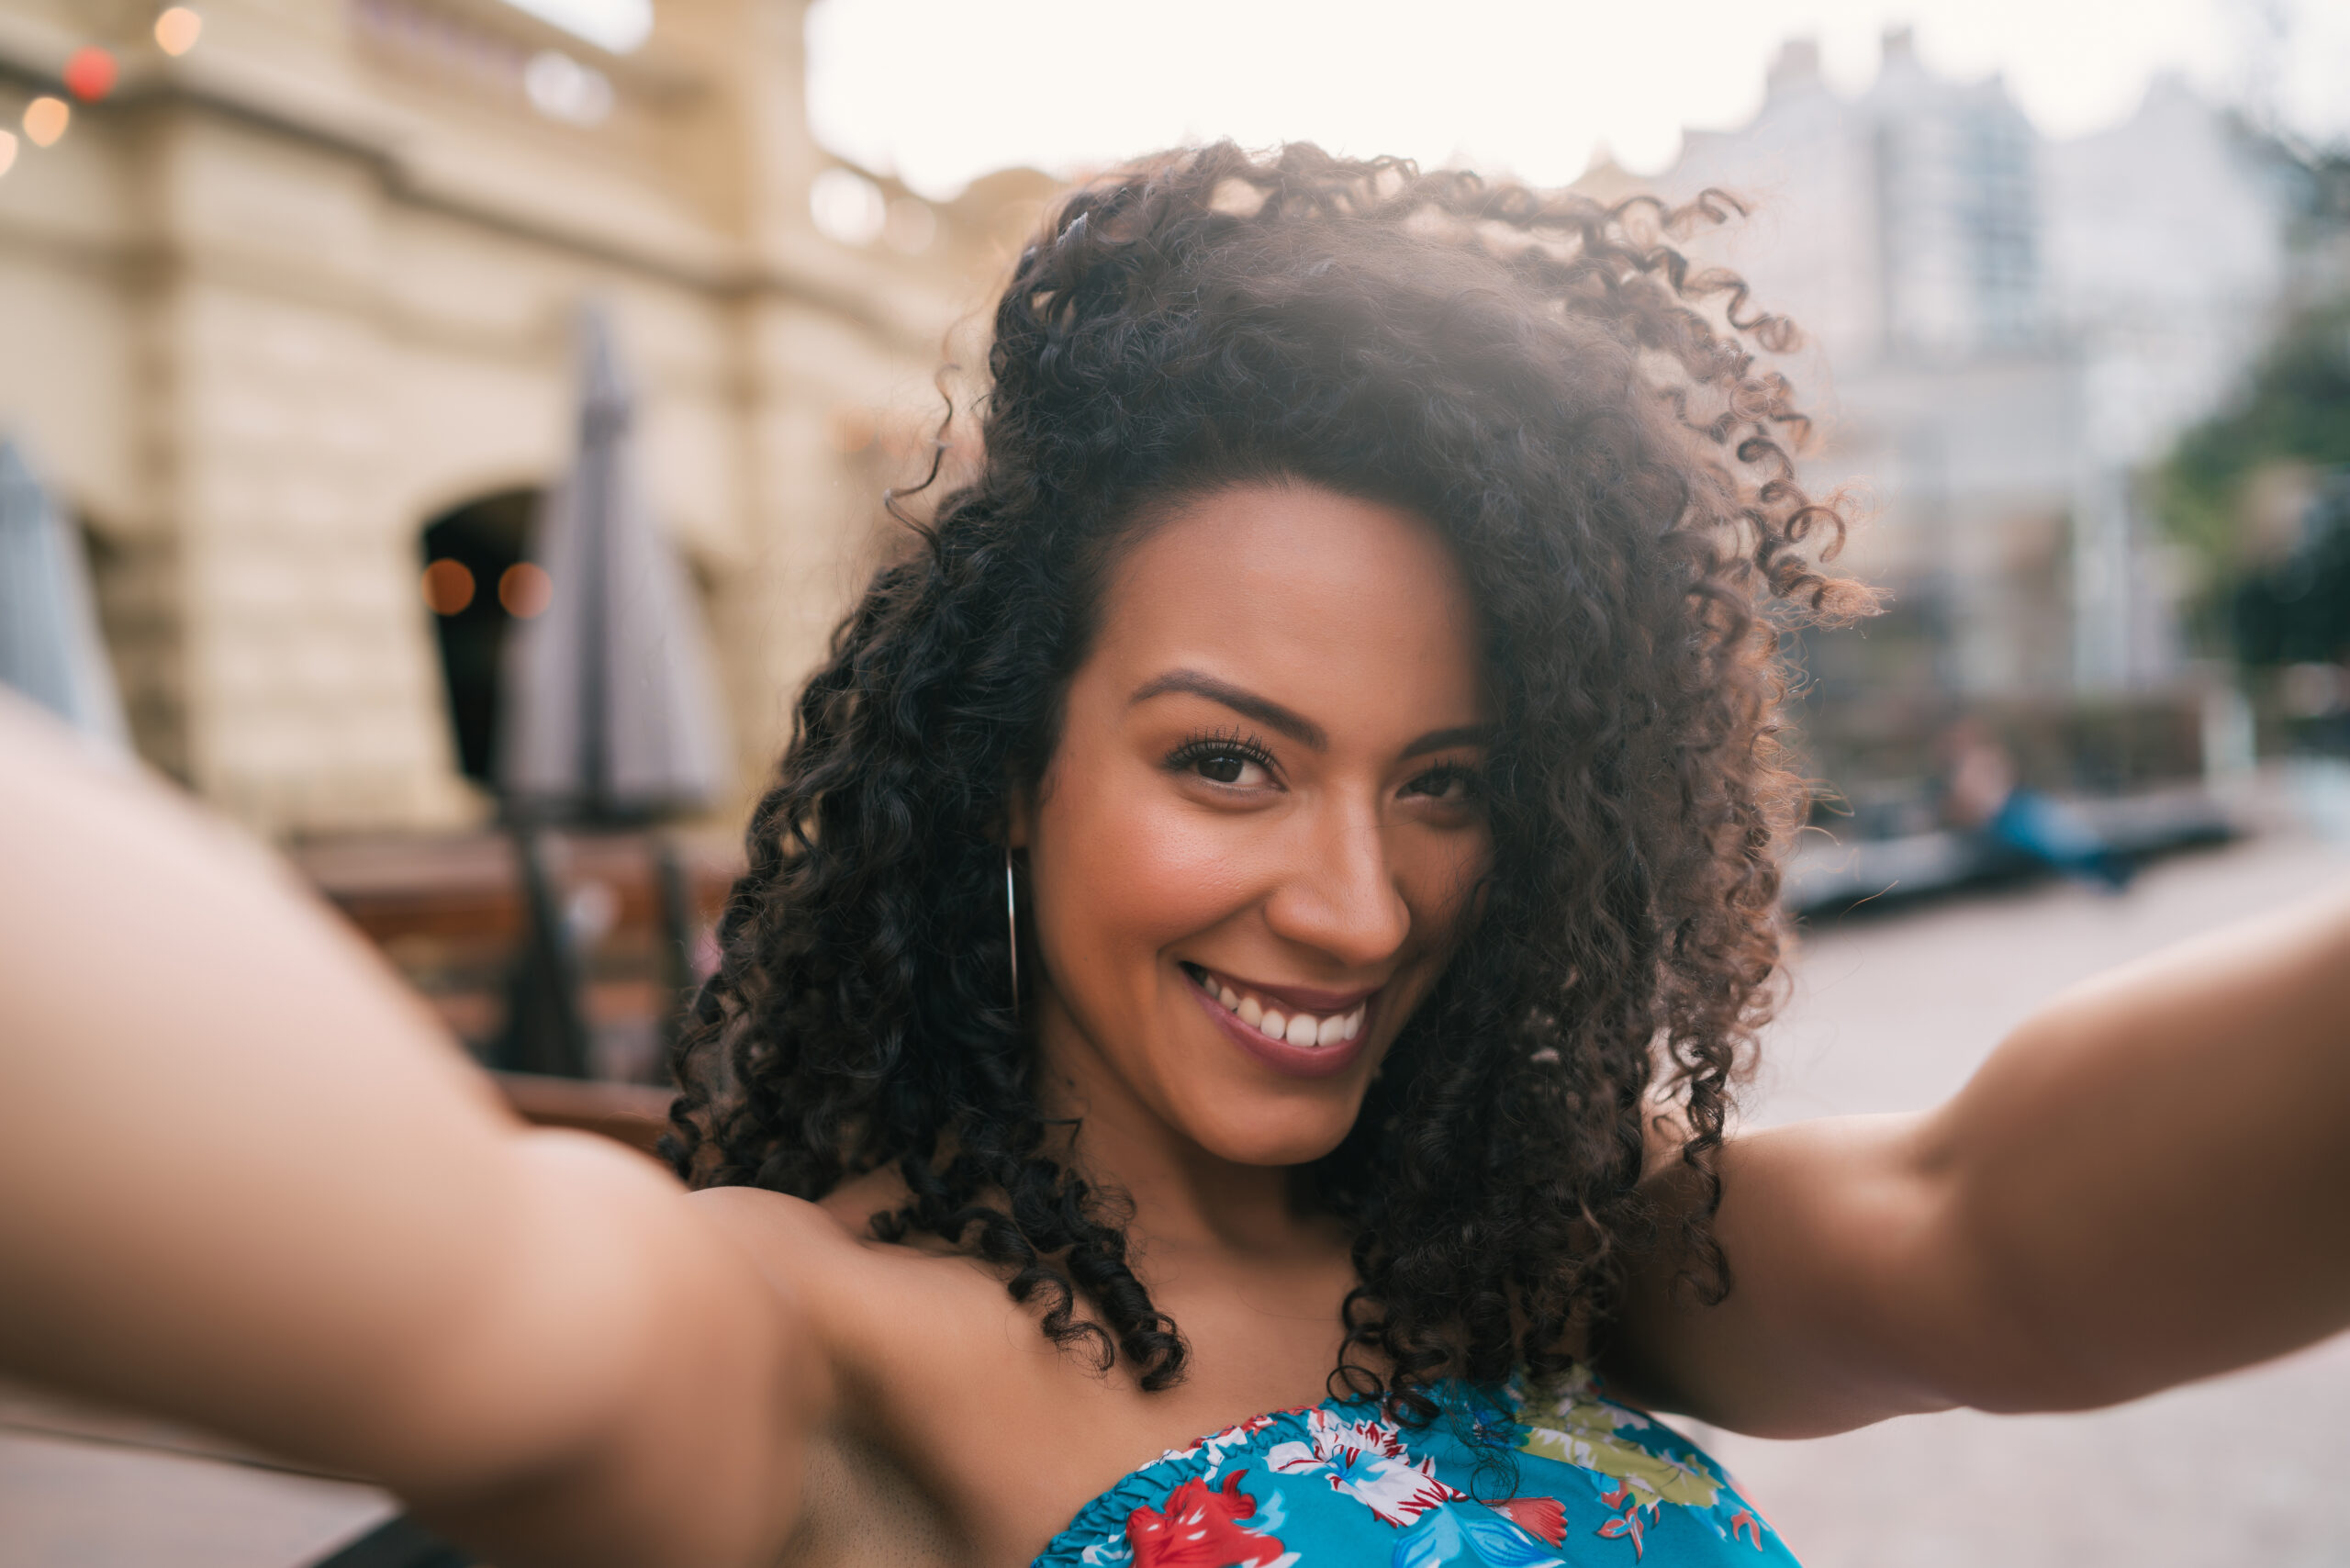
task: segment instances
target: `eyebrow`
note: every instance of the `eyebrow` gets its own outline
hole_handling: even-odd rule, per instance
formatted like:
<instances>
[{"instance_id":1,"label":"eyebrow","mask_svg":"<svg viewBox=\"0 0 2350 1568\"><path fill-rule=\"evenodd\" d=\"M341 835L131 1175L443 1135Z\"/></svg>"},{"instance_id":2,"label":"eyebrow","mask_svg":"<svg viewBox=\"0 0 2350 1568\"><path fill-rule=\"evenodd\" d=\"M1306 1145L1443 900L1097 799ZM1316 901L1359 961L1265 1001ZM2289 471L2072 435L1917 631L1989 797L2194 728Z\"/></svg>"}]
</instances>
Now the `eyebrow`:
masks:
<instances>
[{"instance_id":1,"label":"eyebrow","mask_svg":"<svg viewBox=\"0 0 2350 1568\"><path fill-rule=\"evenodd\" d=\"M1136 689L1130 699L1130 707L1163 695L1184 693L1203 697L1274 729L1315 751L1327 749L1327 734L1320 726L1283 706L1250 691L1199 671L1181 668L1157 676Z\"/></svg>"},{"instance_id":2,"label":"eyebrow","mask_svg":"<svg viewBox=\"0 0 2350 1568\"><path fill-rule=\"evenodd\" d=\"M1410 757L1460 746L1492 747L1495 733L1491 726L1471 725L1433 731L1416 739L1404 747L1401 756Z\"/></svg>"},{"instance_id":3,"label":"eyebrow","mask_svg":"<svg viewBox=\"0 0 2350 1568\"><path fill-rule=\"evenodd\" d=\"M1327 750L1328 736L1322 727L1282 705L1242 688L1196 670L1182 668L1163 673L1144 683L1130 698L1130 706L1161 696L1181 693L1203 697L1274 729L1315 751ZM1418 737L1404 748L1402 755L1407 757L1462 745L1491 745L1494 733L1489 726L1472 725L1437 730Z\"/></svg>"}]
</instances>

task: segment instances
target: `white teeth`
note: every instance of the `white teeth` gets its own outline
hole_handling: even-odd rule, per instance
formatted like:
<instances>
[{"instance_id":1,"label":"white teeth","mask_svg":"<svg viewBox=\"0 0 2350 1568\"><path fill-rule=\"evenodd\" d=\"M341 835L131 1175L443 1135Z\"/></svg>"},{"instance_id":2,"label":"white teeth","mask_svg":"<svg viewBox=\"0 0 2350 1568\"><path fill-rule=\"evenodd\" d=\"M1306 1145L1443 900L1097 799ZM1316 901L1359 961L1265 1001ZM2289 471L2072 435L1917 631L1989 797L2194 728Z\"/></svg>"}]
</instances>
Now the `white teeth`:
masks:
<instances>
[{"instance_id":1,"label":"white teeth","mask_svg":"<svg viewBox=\"0 0 2350 1568\"><path fill-rule=\"evenodd\" d=\"M1322 1048L1359 1037L1366 1019L1367 1006L1360 1005L1346 1014L1320 1017L1304 1013L1289 1014L1265 1005L1256 998L1242 993L1214 976L1203 973L1198 978L1203 989L1225 1007L1269 1038L1300 1048Z\"/></svg>"}]
</instances>

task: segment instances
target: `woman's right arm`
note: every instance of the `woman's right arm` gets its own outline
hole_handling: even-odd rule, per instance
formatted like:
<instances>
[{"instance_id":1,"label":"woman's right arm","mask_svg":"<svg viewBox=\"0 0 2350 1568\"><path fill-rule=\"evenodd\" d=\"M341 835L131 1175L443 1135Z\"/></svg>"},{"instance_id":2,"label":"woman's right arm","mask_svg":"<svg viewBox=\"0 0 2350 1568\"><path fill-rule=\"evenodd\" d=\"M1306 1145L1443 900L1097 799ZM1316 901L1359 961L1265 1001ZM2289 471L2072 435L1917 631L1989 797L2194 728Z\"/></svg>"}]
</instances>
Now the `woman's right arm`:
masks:
<instances>
[{"instance_id":1,"label":"woman's right arm","mask_svg":"<svg viewBox=\"0 0 2350 1568\"><path fill-rule=\"evenodd\" d=\"M509 1566L771 1562L797 1512L801 1445L829 1398L828 1381L788 1284L764 1274L717 1216L643 1158L597 1138L526 1130L379 960L265 857L146 780L92 766L51 723L0 693L0 1368L187 1419L283 1454L381 1480L436 1527Z\"/></svg>"}]
</instances>

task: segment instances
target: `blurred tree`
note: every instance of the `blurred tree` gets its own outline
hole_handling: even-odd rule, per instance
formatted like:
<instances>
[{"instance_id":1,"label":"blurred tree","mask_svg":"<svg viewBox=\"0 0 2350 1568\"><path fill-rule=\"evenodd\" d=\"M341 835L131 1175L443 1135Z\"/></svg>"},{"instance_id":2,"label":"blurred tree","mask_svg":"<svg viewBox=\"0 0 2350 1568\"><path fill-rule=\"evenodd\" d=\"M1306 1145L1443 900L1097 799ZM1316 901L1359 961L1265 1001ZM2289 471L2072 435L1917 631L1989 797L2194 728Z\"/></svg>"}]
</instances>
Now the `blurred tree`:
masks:
<instances>
[{"instance_id":1,"label":"blurred tree","mask_svg":"<svg viewBox=\"0 0 2350 1568\"><path fill-rule=\"evenodd\" d=\"M2350 663L2350 467L2328 474L2304 515L2301 539L2283 560L2247 575L2236 585L2228 608L2233 651L2244 663L2259 666ZM2350 403L2340 409L2344 427L2350 427Z\"/></svg>"},{"instance_id":2,"label":"blurred tree","mask_svg":"<svg viewBox=\"0 0 2350 1568\"><path fill-rule=\"evenodd\" d=\"M2194 549L2214 571L2215 581L2236 577L2258 553L2241 522L2249 484L2260 473L2284 465L2329 468L2350 464L2350 300L2342 300L2294 318L2255 369L2244 398L2183 435L2159 475L2161 512L2176 537Z\"/></svg>"},{"instance_id":3,"label":"blurred tree","mask_svg":"<svg viewBox=\"0 0 2350 1568\"><path fill-rule=\"evenodd\" d=\"M2350 297L2297 313L2258 364L2243 396L2226 409L2184 433L2156 477L2157 507L2167 528L2199 560L2205 590L2192 620L2206 645L2256 665L2336 659L2350 643L2350 493L2340 476L2350 472ZM2272 500L2282 491L2291 515L2259 518L2264 483ZM2349 163L2327 183L2350 185Z\"/></svg>"}]
</instances>

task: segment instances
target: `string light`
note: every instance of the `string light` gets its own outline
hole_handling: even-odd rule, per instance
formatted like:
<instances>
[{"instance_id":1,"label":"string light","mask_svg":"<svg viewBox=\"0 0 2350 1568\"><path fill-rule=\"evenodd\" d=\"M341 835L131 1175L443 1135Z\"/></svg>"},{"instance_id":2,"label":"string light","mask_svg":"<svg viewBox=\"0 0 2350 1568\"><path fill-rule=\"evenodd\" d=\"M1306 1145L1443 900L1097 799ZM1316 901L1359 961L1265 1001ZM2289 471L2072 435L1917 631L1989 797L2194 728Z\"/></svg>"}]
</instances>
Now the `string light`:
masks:
<instances>
[{"instance_id":1,"label":"string light","mask_svg":"<svg viewBox=\"0 0 2350 1568\"><path fill-rule=\"evenodd\" d=\"M422 590L425 602L433 612L443 617L455 616L472 603L476 594L476 580L470 569L459 561L444 557L434 560L426 566L422 575Z\"/></svg>"},{"instance_id":2,"label":"string light","mask_svg":"<svg viewBox=\"0 0 2350 1568\"><path fill-rule=\"evenodd\" d=\"M25 134L37 147L47 148L55 144L65 133L71 119L71 107L64 100L50 95L41 95L31 100L25 110L22 120Z\"/></svg>"},{"instance_id":3,"label":"string light","mask_svg":"<svg viewBox=\"0 0 2350 1568\"><path fill-rule=\"evenodd\" d=\"M62 73L63 84L74 97L87 103L102 99L111 92L118 80L118 65L112 54L101 48L90 46L76 50L69 58Z\"/></svg>"},{"instance_id":4,"label":"string light","mask_svg":"<svg viewBox=\"0 0 2350 1568\"><path fill-rule=\"evenodd\" d=\"M551 601L554 588L550 577L542 567L528 562L510 566L500 577L498 591L500 605L517 619L531 619L543 612Z\"/></svg>"},{"instance_id":5,"label":"string light","mask_svg":"<svg viewBox=\"0 0 2350 1568\"><path fill-rule=\"evenodd\" d=\"M0 129L0 175L5 175L13 165L17 154L18 147L17 138L11 132Z\"/></svg>"},{"instance_id":6,"label":"string light","mask_svg":"<svg viewBox=\"0 0 2350 1568\"><path fill-rule=\"evenodd\" d=\"M165 54L175 57L185 54L196 45L204 24L198 13L185 6L174 6L162 12L155 21L153 32L157 45Z\"/></svg>"}]
</instances>

